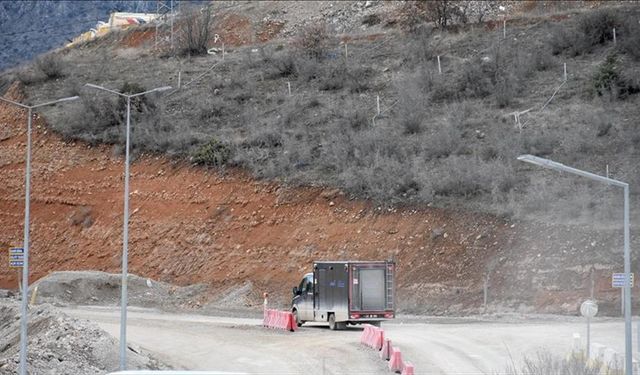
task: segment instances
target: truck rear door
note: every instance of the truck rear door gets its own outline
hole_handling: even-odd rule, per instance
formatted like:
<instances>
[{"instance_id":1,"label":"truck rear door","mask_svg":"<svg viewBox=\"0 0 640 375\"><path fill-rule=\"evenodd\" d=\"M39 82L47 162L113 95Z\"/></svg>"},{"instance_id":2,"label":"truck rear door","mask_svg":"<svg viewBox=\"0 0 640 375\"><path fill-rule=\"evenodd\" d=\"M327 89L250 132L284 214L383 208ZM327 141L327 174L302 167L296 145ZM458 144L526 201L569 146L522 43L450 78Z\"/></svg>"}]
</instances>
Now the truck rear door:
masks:
<instances>
[{"instance_id":1,"label":"truck rear door","mask_svg":"<svg viewBox=\"0 0 640 375\"><path fill-rule=\"evenodd\" d=\"M350 313L352 317L360 319L373 318L392 318L394 314L394 263L356 263L351 265L351 274Z\"/></svg>"},{"instance_id":2,"label":"truck rear door","mask_svg":"<svg viewBox=\"0 0 640 375\"><path fill-rule=\"evenodd\" d=\"M371 268L369 269L360 269L359 273L361 296L361 309L368 311L381 311L386 309L385 271L384 268Z\"/></svg>"}]
</instances>

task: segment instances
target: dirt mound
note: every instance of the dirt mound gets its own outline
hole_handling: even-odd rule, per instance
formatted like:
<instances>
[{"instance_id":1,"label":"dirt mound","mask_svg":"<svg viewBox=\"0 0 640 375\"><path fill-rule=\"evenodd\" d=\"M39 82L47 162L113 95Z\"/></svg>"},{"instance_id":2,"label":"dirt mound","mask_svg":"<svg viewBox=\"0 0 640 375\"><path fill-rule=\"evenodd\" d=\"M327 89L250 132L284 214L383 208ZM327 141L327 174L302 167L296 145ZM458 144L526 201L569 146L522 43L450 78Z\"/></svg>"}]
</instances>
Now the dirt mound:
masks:
<instances>
[{"instance_id":1,"label":"dirt mound","mask_svg":"<svg viewBox=\"0 0 640 375\"><path fill-rule=\"evenodd\" d=\"M53 273L35 283L31 288L32 292L37 287L37 303L46 303L68 305L120 305L121 275L92 271L66 271ZM129 274L128 279L128 302L130 306L161 308L165 310L176 308L199 306L203 295L207 288L204 284L198 284L186 287L177 287L173 285Z\"/></svg>"},{"instance_id":2,"label":"dirt mound","mask_svg":"<svg viewBox=\"0 0 640 375\"><path fill-rule=\"evenodd\" d=\"M256 289L251 281L247 281L240 285L230 287L218 294L220 297L216 298L209 302L204 306L205 310L213 308L220 309L225 309L243 307L250 307L254 306L256 300L259 299L259 293Z\"/></svg>"},{"instance_id":3,"label":"dirt mound","mask_svg":"<svg viewBox=\"0 0 640 375\"><path fill-rule=\"evenodd\" d=\"M91 374L102 374L117 370L119 363L119 345L117 340L90 322L69 317L49 304L30 308L28 331L29 335L28 358L29 374L72 374L76 375ZM15 374L18 370L20 338L20 317L18 301L13 299L0 299L0 374ZM130 349L128 353L128 364L130 369L163 369L167 367L142 351Z\"/></svg>"}]
</instances>

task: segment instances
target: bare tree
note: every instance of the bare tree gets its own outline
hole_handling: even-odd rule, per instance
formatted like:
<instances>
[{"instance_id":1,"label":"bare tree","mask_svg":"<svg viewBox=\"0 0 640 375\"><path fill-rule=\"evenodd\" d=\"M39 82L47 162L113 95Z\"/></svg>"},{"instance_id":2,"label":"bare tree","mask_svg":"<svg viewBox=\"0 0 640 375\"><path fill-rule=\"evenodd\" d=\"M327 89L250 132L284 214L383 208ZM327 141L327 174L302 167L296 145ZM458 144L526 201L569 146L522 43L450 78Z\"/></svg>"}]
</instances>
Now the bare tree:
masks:
<instances>
[{"instance_id":1,"label":"bare tree","mask_svg":"<svg viewBox=\"0 0 640 375\"><path fill-rule=\"evenodd\" d=\"M192 11L187 14L184 20L183 34L181 44L180 53L186 55L201 55L207 53L210 30L209 30L212 18L210 6L208 6L202 9Z\"/></svg>"}]
</instances>

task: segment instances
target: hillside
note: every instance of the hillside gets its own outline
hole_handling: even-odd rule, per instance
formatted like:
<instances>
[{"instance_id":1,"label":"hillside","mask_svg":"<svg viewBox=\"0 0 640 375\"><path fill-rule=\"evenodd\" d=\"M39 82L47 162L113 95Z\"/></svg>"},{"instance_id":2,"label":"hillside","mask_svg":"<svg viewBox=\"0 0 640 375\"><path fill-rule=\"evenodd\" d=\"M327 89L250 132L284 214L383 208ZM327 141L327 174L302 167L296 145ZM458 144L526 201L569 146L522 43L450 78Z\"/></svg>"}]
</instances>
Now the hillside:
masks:
<instances>
[{"instance_id":1,"label":"hillside","mask_svg":"<svg viewBox=\"0 0 640 375\"><path fill-rule=\"evenodd\" d=\"M115 11L126 12L156 12L156 1L146 0L69 1L58 1L46 0L44 1L0 1L0 70L8 68L30 60L43 53L62 46L74 37L96 26L97 22L108 20L110 13Z\"/></svg>"},{"instance_id":2,"label":"hillside","mask_svg":"<svg viewBox=\"0 0 640 375\"><path fill-rule=\"evenodd\" d=\"M8 95L34 102L75 93L84 96L81 102L43 110L35 148L33 224L34 276L38 278L53 270L90 269L118 272L121 231L122 103L81 87L88 82L114 88L145 89L182 82L180 90L135 103L133 143L137 158L132 171L131 272L179 284L209 283L213 299L235 290L247 294L251 305L259 305L261 291L271 291L284 306L290 289L315 258L394 258L398 262L401 308L406 312L465 313L481 311L484 279L488 273L491 309L572 313L591 288L591 273L603 311L615 314L617 291L609 288L610 273L622 268L620 198L615 190L516 163L517 154L532 153L603 174L607 164L611 175L631 183L634 202L637 196L637 128L633 122L638 111L636 46L629 21L640 13L638 6L621 5L595 10L572 8L549 14L512 8L505 39L496 19L438 30L430 23L408 22L408 9L392 2L316 3L301 10L298 3L285 10L276 3L239 3L233 8L215 8L209 31L226 41L224 55L191 56L153 50L153 34L142 28L116 34L54 55L58 77L50 77L36 64L3 74L5 83L20 78ZM2 105L2 123L8 125L2 138L1 196L2 244L20 243L24 134L22 113ZM582 25L617 25L619 32L615 46L605 28L604 40L591 43ZM603 72L619 77L601 86L595 78ZM530 109L518 127L511 112ZM4 271L0 285L9 287L16 279ZM374 119L378 95L383 113ZM568 80L563 83L563 62L567 62ZM440 56L442 74L438 73L436 56ZM222 47L212 38L207 47Z\"/></svg>"}]
</instances>

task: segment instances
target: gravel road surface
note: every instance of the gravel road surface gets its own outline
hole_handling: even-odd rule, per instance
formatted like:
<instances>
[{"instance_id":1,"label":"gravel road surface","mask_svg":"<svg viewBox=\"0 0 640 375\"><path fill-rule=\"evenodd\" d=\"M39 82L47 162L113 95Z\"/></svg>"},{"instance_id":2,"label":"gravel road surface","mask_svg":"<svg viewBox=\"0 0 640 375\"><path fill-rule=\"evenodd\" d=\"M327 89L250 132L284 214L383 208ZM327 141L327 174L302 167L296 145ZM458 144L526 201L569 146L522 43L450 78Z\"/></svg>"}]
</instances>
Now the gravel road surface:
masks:
<instances>
[{"instance_id":1,"label":"gravel road surface","mask_svg":"<svg viewBox=\"0 0 640 375\"><path fill-rule=\"evenodd\" d=\"M261 320L234 317L170 314L147 309L131 308L129 312L128 331L129 342L152 352L163 361L181 369L234 371L261 374L390 374L385 362L378 359L375 352L358 344L362 328L354 327L344 331L332 332L322 325L305 326L295 333L265 329L259 326ZM585 325L582 319L550 316L527 319L509 319L494 321L484 321L465 319L431 319L387 322L383 326L386 334L402 351L404 358L416 365L416 374L488 374L503 370L511 360L519 363L524 355L535 356L536 352L544 348L558 355L565 355L571 347L573 333L578 332L585 336ZM624 329L622 319L599 319L592 324L592 341L623 351ZM112 308L79 307L63 309L70 315L94 321L102 328L118 338L119 310Z\"/></svg>"}]
</instances>

